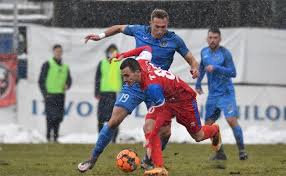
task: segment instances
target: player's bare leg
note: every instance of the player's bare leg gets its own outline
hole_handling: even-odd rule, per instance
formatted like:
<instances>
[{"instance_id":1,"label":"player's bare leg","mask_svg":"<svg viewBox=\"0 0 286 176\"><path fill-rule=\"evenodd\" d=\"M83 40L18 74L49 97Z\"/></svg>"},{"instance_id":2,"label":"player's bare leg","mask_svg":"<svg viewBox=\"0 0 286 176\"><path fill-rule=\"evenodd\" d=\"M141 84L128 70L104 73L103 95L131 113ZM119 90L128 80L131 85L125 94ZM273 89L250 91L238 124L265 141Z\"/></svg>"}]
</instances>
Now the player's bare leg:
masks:
<instances>
[{"instance_id":1,"label":"player's bare leg","mask_svg":"<svg viewBox=\"0 0 286 176\"><path fill-rule=\"evenodd\" d=\"M83 162L79 163L77 169L82 173L93 168L97 160L101 153L104 149L109 143L112 139L114 133L117 127L118 127L128 114L128 113L124 108L118 107L115 106L113 109L112 116L106 125L104 125L104 126L100 132L99 135L97 142L93 150L92 154L89 159Z\"/></svg>"},{"instance_id":2,"label":"player's bare leg","mask_svg":"<svg viewBox=\"0 0 286 176\"><path fill-rule=\"evenodd\" d=\"M239 124L238 123L237 118L235 117L230 117L226 118L226 119L230 127L232 128L233 132L237 145L239 152L239 159L242 160L246 160L248 159L248 155L245 150L245 146L244 146L242 130Z\"/></svg>"}]
</instances>

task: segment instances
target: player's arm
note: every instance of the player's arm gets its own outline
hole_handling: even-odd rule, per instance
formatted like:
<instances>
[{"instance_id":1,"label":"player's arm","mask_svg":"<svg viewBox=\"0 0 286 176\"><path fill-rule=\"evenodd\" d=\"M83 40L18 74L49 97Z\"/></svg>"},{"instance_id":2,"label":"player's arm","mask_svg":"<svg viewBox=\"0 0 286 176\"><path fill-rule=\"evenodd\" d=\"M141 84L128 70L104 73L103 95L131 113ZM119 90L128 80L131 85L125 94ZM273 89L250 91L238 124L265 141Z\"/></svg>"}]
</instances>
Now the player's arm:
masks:
<instances>
[{"instance_id":1,"label":"player's arm","mask_svg":"<svg viewBox=\"0 0 286 176\"><path fill-rule=\"evenodd\" d=\"M47 94L46 84L45 83L47 78L49 67L49 66L48 62L47 62L43 64L41 70L41 71L38 82L41 92L44 98L46 98Z\"/></svg>"},{"instance_id":2,"label":"player's arm","mask_svg":"<svg viewBox=\"0 0 286 176\"><path fill-rule=\"evenodd\" d=\"M191 66L191 70L192 78L194 79L198 77L199 76L199 72L198 65L199 65L197 61L191 52L189 51L184 58L189 65Z\"/></svg>"},{"instance_id":3,"label":"player's arm","mask_svg":"<svg viewBox=\"0 0 286 176\"><path fill-rule=\"evenodd\" d=\"M102 75L101 72L101 63L100 61L97 67L95 78L95 88L94 86L95 90L94 92L95 98L99 100L101 98L100 95L100 88Z\"/></svg>"},{"instance_id":4,"label":"player's arm","mask_svg":"<svg viewBox=\"0 0 286 176\"><path fill-rule=\"evenodd\" d=\"M147 88L146 93L150 98L155 105L154 108L157 108L161 106L165 103L165 99L163 94L163 90L161 86L158 84L149 84Z\"/></svg>"},{"instance_id":5,"label":"player's arm","mask_svg":"<svg viewBox=\"0 0 286 176\"><path fill-rule=\"evenodd\" d=\"M145 46L139 47L128 51L123 53L118 53L114 56L116 59L116 61L119 61L125 58L135 56L139 56L135 59L138 60L142 59L147 60L151 60L152 56L152 48L150 46L146 45Z\"/></svg>"},{"instance_id":6,"label":"player's arm","mask_svg":"<svg viewBox=\"0 0 286 176\"><path fill-rule=\"evenodd\" d=\"M205 70L204 67L205 67L203 63L202 56L202 51L201 53L201 59L199 67L199 73L200 73L195 86L196 88L197 93L201 95L202 93L203 95L203 91L201 86L201 82L203 79L205 74Z\"/></svg>"},{"instance_id":7,"label":"player's arm","mask_svg":"<svg viewBox=\"0 0 286 176\"><path fill-rule=\"evenodd\" d=\"M225 62L224 66L216 65L212 66L214 67L214 72L217 72L224 75L228 77L236 77L236 71L233 61L231 53L229 51L225 51Z\"/></svg>"},{"instance_id":8,"label":"player's arm","mask_svg":"<svg viewBox=\"0 0 286 176\"><path fill-rule=\"evenodd\" d=\"M66 82L65 90L71 89L70 88L72 85L72 78L70 73L70 69L68 69L68 76Z\"/></svg>"},{"instance_id":9,"label":"player's arm","mask_svg":"<svg viewBox=\"0 0 286 176\"><path fill-rule=\"evenodd\" d=\"M116 25L109 27L107 30L102 33L98 34L91 34L86 36L85 38L85 42L86 44L89 40L98 41L104 38L109 37L113 35L117 34L124 31L127 25Z\"/></svg>"},{"instance_id":10,"label":"player's arm","mask_svg":"<svg viewBox=\"0 0 286 176\"><path fill-rule=\"evenodd\" d=\"M198 63L197 61L191 52L190 52L185 43L178 35L176 39L177 40L177 44L178 46L176 50L186 61L190 66L191 67L191 71L190 71L192 75L193 80L194 79L198 77L199 76L198 67Z\"/></svg>"}]
</instances>

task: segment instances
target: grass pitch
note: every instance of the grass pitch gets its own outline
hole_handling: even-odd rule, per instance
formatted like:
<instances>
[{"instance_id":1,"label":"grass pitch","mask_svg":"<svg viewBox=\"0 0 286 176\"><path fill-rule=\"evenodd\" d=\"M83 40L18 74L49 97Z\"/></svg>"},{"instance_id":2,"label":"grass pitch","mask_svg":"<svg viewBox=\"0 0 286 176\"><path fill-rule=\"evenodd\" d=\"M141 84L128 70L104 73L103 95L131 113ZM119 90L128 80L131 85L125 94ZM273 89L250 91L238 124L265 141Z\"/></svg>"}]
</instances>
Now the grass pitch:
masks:
<instances>
[{"instance_id":1,"label":"grass pitch","mask_svg":"<svg viewBox=\"0 0 286 176\"><path fill-rule=\"evenodd\" d=\"M76 170L77 164L88 157L93 145L63 144L0 144L0 176L84 176L112 176L143 175L143 170L138 169L132 173L126 174L117 169L115 165L115 158L118 152L126 148L130 148L134 150L142 157L144 151L141 144L129 145L111 145L103 152L94 169L82 174ZM286 145L248 145L247 150L249 154L249 160L245 161L238 160L237 149L235 145L225 145L225 150L229 159L225 164L226 168L222 169L218 167L217 163L210 162L208 159L211 155L211 150L209 145L190 144L169 144L164 152L165 165L169 171L169 176L239 176L243 175L272 176L286 176Z\"/></svg>"}]
</instances>

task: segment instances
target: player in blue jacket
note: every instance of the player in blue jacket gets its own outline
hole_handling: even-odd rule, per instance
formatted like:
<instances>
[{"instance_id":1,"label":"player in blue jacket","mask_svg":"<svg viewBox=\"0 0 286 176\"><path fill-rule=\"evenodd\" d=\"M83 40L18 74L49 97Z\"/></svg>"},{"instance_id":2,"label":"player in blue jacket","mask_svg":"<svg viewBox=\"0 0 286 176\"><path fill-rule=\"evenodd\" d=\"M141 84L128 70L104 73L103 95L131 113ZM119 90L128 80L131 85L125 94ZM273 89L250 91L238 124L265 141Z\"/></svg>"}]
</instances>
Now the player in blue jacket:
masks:
<instances>
[{"instance_id":1,"label":"player in blue jacket","mask_svg":"<svg viewBox=\"0 0 286 176\"><path fill-rule=\"evenodd\" d=\"M226 119L228 123L232 129L239 151L239 156L240 160L246 160L248 156L245 149L242 130L237 120L238 115L238 111L236 103L234 87L231 79L236 77L236 71L230 51L224 47L220 46L221 36L221 31L217 28L211 28L208 32L207 42L209 46L202 49L201 52L201 60L199 68L200 75L196 83L196 91L200 94L204 93L201 87L201 82L206 72L208 83L208 90L209 92L206 104L205 124L213 124L219 117L222 110ZM221 151L217 153L212 159L227 159L222 147Z\"/></svg>"}]
</instances>

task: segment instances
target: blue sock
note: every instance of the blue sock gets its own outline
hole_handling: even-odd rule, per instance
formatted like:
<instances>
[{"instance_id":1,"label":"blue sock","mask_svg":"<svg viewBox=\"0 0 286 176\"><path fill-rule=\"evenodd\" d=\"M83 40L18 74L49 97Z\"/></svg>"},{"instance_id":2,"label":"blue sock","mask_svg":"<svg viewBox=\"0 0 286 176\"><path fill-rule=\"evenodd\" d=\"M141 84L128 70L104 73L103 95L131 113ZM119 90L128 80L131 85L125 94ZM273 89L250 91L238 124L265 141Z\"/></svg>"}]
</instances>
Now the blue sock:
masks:
<instances>
[{"instance_id":1,"label":"blue sock","mask_svg":"<svg viewBox=\"0 0 286 176\"><path fill-rule=\"evenodd\" d=\"M103 128L101 130L99 134L98 139L94 148L93 151L92 155L94 159L97 159L100 154L102 153L105 148L110 142L113 136L115 130L110 128L108 125L109 124L105 124Z\"/></svg>"},{"instance_id":2,"label":"blue sock","mask_svg":"<svg viewBox=\"0 0 286 176\"><path fill-rule=\"evenodd\" d=\"M239 151L244 150L244 143L242 130L240 126L238 126L240 125L236 126L232 128L234 136L236 140L236 141Z\"/></svg>"},{"instance_id":3,"label":"blue sock","mask_svg":"<svg viewBox=\"0 0 286 176\"><path fill-rule=\"evenodd\" d=\"M165 149L167 144L168 144L169 138L163 138L165 139L161 139L161 147L162 151Z\"/></svg>"}]
</instances>

